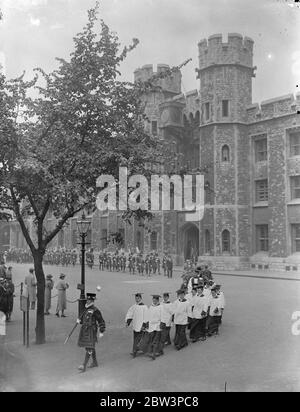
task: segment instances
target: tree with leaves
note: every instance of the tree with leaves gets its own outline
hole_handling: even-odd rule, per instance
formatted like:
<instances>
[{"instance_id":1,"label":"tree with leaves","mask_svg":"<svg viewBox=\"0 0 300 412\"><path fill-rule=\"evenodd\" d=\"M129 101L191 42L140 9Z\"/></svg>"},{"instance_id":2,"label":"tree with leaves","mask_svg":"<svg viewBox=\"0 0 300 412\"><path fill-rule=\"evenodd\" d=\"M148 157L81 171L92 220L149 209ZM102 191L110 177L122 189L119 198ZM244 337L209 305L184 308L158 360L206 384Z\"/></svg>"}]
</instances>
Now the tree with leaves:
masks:
<instances>
[{"instance_id":1,"label":"tree with leaves","mask_svg":"<svg viewBox=\"0 0 300 412\"><path fill-rule=\"evenodd\" d=\"M137 45L139 40L134 39L132 45L121 49L119 39L97 15L99 5L88 11L88 21L82 32L74 37L74 48L68 60L58 59L58 68L50 73L38 68L33 81L25 81L24 75L10 81L0 74L0 207L13 211L32 254L37 282L36 344L45 343L44 302L45 278L43 268L43 259L47 246L67 222L71 218L83 210L94 206L97 194L96 181L101 174L110 174L117 178L119 166L126 166L130 174L139 173L147 176L150 172L146 165L155 162L161 150L159 142L145 132L143 114L144 109L142 96L162 76L172 75L172 69L162 75L154 76L153 81L131 83L118 80L120 64ZM123 216L128 219L134 214L139 218L151 217L150 211L126 211ZM57 218L56 226L50 230L46 227L46 219L50 214ZM27 225L28 219L33 219L35 234L30 233ZM38 91L37 97L33 97L32 90Z\"/></svg>"}]
</instances>

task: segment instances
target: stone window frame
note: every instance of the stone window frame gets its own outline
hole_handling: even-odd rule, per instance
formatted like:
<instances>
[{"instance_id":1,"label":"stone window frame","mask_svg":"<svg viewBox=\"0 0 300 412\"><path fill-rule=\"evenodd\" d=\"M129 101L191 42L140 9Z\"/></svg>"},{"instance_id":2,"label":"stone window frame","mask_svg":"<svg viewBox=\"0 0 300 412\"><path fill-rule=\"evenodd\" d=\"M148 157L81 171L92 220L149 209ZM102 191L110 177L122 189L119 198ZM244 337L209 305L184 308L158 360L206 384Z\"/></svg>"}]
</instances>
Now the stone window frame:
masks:
<instances>
[{"instance_id":1,"label":"stone window frame","mask_svg":"<svg viewBox=\"0 0 300 412\"><path fill-rule=\"evenodd\" d=\"M263 179L259 179L255 180L255 203L266 202L268 202L269 195L268 180L269 179L265 178ZM259 187L260 184L262 184L262 182L266 182L266 185Z\"/></svg>"},{"instance_id":2,"label":"stone window frame","mask_svg":"<svg viewBox=\"0 0 300 412\"><path fill-rule=\"evenodd\" d=\"M300 156L300 130L298 129L294 130L296 131L289 131L289 157L293 157ZM295 138L299 141L295 143L293 143L293 140Z\"/></svg>"},{"instance_id":3,"label":"stone window frame","mask_svg":"<svg viewBox=\"0 0 300 412\"><path fill-rule=\"evenodd\" d=\"M228 144L224 144L223 146L222 144L221 153L221 162L224 163L229 163L230 161L230 146ZM226 159L224 155L224 150L227 149L228 149L228 159Z\"/></svg>"},{"instance_id":4,"label":"stone window frame","mask_svg":"<svg viewBox=\"0 0 300 412\"><path fill-rule=\"evenodd\" d=\"M222 99L221 102L221 115L222 119L228 119L230 116L230 100L228 99ZM227 102L227 115L224 115L224 102Z\"/></svg>"},{"instance_id":5,"label":"stone window frame","mask_svg":"<svg viewBox=\"0 0 300 412\"><path fill-rule=\"evenodd\" d=\"M298 199L300 199L300 175L296 175L294 176L290 176L290 188L291 200Z\"/></svg>"},{"instance_id":6,"label":"stone window frame","mask_svg":"<svg viewBox=\"0 0 300 412\"><path fill-rule=\"evenodd\" d=\"M152 231L150 235L150 240L149 238L150 242L149 241L150 245L150 251L154 250L155 251L157 250L158 242L158 232L156 231ZM155 237L153 240L153 235L155 235ZM152 246L155 244L155 247Z\"/></svg>"},{"instance_id":7,"label":"stone window frame","mask_svg":"<svg viewBox=\"0 0 300 412\"><path fill-rule=\"evenodd\" d=\"M225 228L226 229L222 230L221 236L221 240L222 254L230 254L231 252L231 235L229 229ZM225 233L227 235L228 232L228 238L224 238ZM226 244L226 248L225 246Z\"/></svg>"},{"instance_id":8,"label":"stone window frame","mask_svg":"<svg viewBox=\"0 0 300 412\"><path fill-rule=\"evenodd\" d=\"M300 223L295 223L297 224L291 224L291 240L292 250L292 254L299 253L300 253Z\"/></svg>"},{"instance_id":9,"label":"stone window frame","mask_svg":"<svg viewBox=\"0 0 300 412\"><path fill-rule=\"evenodd\" d=\"M268 141L267 134L263 134L254 138L254 157L255 163L262 162L264 162L268 160ZM259 145L261 145L264 147L259 147Z\"/></svg>"},{"instance_id":10,"label":"stone window frame","mask_svg":"<svg viewBox=\"0 0 300 412\"><path fill-rule=\"evenodd\" d=\"M269 229L268 224L258 224L256 225L255 226L255 236L256 246L255 244L256 253L263 252L268 252L269 250Z\"/></svg>"}]
</instances>

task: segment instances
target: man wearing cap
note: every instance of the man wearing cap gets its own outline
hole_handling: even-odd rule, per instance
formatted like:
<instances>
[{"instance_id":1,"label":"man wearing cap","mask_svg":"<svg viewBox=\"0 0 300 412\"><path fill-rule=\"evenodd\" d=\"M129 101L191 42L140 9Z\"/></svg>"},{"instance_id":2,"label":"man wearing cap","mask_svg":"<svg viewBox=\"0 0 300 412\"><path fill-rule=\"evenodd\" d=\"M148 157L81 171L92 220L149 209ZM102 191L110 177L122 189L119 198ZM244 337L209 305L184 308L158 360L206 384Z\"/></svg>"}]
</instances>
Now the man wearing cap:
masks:
<instances>
[{"instance_id":1,"label":"man wearing cap","mask_svg":"<svg viewBox=\"0 0 300 412\"><path fill-rule=\"evenodd\" d=\"M157 358L155 357L164 354L162 345L161 344L161 328L160 328L162 320L162 307L160 304L159 300L161 296L159 295L152 295L152 305L148 308L147 315L147 331L149 334L149 338L148 355L154 360Z\"/></svg>"},{"instance_id":2,"label":"man wearing cap","mask_svg":"<svg viewBox=\"0 0 300 412\"><path fill-rule=\"evenodd\" d=\"M164 292L166 293L163 293L162 312L161 327L161 342L162 348L167 345L171 345L170 333L172 320L173 308L172 304L170 301L168 292Z\"/></svg>"},{"instance_id":3,"label":"man wearing cap","mask_svg":"<svg viewBox=\"0 0 300 412\"><path fill-rule=\"evenodd\" d=\"M59 317L59 313L61 310L61 317L65 317L64 312L67 306L66 290L67 290L69 286L67 282L65 280L65 274L61 274L59 282L57 284L56 288L58 291L58 296L56 312L56 316Z\"/></svg>"},{"instance_id":4,"label":"man wearing cap","mask_svg":"<svg viewBox=\"0 0 300 412\"><path fill-rule=\"evenodd\" d=\"M190 335L192 342L196 342L200 339L202 341L206 339L205 335L206 329L206 321L208 309L209 302L207 298L203 293L203 284L199 284L197 288L197 294L194 300L194 304L192 310L192 314L193 322L191 328Z\"/></svg>"},{"instance_id":5,"label":"man wearing cap","mask_svg":"<svg viewBox=\"0 0 300 412\"><path fill-rule=\"evenodd\" d=\"M92 356L92 363L89 367L98 367L98 364L96 356L95 344L97 341L97 332L99 327L99 337L100 339L105 331L105 322L100 311L94 304L96 297L96 293L87 293L87 300L84 311L81 316L81 319L77 319L77 323L82 323L79 335L78 342L78 347L84 347L86 350L84 363L78 367L81 372L85 372L89 360Z\"/></svg>"},{"instance_id":6,"label":"man wearing cap","mask_svg":"<svg viewBox=\"0 0 300 412\"><path fill-rule=\"evenodd\" d=\"M30 309L34 310L35 308L36 296L37 292L36 288L37 286L37 282L34 273L34 269L32 268L29 269L29 273L25 278L25 284L27 287L29 299L30 307Z\"/></svg>"},{"instance_id":7,"label":"man wearing cap","mask_svg":"<svg viewBox=\"0 0 300 412\"><path fill-rule=\"evenodd\" d=\"M220 317L222 313L221 306L222 306L222 302L220 298L217 293L217 289L214 285L211 290L212 295L209 301L208 317L207 322L207 326L208 330L207 335L209 337L213 335L213 334L217 335L220 322Z\"/></svg>"},{"instance_id":8,"label":"man wearing cap","mask_svg":"<svg viewBox=\"0 0 300 412\"><path fill-rule=\"evenodd\" d=\"M173 312L175 328L175 335L174 344L177 350L181 349L188 345L186 334L186 328L188 323L189 307L189 302L185 298L185 294L184 290L179 289L177 292L178 299L173 303Z\"/></svg>"},{"instance_id":9,"label":"man wearing cap","mask_svg":"<svg viewBox=\"0 0 300 412\"><path fill-rule=\"evenodd\" d=\"M138 350L138 346L141 340L144 330L146 326L147 318L146 320L147 314L147 307L142 301L142 293L134 293L135 299L135 304L131 306L127 312L125 320L127 328L132 322L133 334L133 347L131 355L135 358L137 354Z\"/></svg>"},{"instance_id":10,"label":"man wearing cap","mask_svg":"<svg viewBox=\"0 0 300 412\"><path fill-rule=\"evenodd\" d=\"M50 313L49 311L51 307L51 296L52 290L54 286L54 283L52 279L52 275L50 274L46 276L45 289L45 296L44 313L45 315L49 315Z\"/></svg>"}]
</instances>

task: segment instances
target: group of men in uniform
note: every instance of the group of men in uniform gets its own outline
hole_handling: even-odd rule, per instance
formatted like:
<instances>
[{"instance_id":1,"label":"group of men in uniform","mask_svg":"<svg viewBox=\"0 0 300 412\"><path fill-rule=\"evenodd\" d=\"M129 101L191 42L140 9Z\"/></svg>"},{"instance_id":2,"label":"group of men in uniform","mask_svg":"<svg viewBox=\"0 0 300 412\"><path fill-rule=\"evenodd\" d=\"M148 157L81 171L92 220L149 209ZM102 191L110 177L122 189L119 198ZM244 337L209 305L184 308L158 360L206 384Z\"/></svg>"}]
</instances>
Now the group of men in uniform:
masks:
<instances>
[{"instance_id":1,"label":"group of men in uniform","mask_svg":"<svg viewBox=\"0 0 300 412\"><path fill-rule=\"evenodd\" d=\"M126 272L126 268L128 268L130 274L136 274L149 276L157 274L161 276L161 267L163 270L165 276L172 278L173 268L173 262L171 256L165 253L162 260L161 260L157 252L153 251L147 254L139 253L134 253L130 252L127 257L125 252L119 252L118 250L114 252L100 251L99 256L99 270L119 271Z\"/></svg>"},{"instance_id":2,"label":"group of men in uniform","mask_svg":"<svg viewBox=\"0 0 300 412\"><path fill-rule=\"evenodd\" d=\"M153 359L164 354L164 347L171 344L170 330L173 324L175 325L174 346L178 351L188 345L187 332L189 330L189 337L191 342L204 341L208 337L218 334L225 305L225 301L224 294L221 290L221 285L217 285L211 280L201 277L196 274L193 281L186 287L181 287L177 292L177 299L173 302L170 301L170 295L168 291L162 294L162 303L160 295L152 295L152 303L148 308L143 302L142 293L135 293L135 304L130 307L125 318L126 326L132 325L133 331L133 344L132 355L135 359L138 353L145 353Z\"/></svg>"},{"instance_id":3,"label":"group of men in uniform","mask_svg":"<svg viewBox=\"0 0 300 412\"><path fill-rule=\"evenodd\" d=\"M12 267L7 268L4 261L0 261L0 311L4 313L7 322L11 321L11 315L13 311L14 296L15 288L12 279Z\"/></svg>"},{"instance_id":4,"label":"group of men in uniform","mask_svg":"<svg viewBox=\"0 0 300 412\"><path fill-rule=\"evenodd\" d=\"M127 259L124 252L120 253L117 249L115 252L101 251L100 250L99 257L99 270L100 270L117 271L115 272L121 271L125 272L126 270L126 265Z\"/></svg>"}]
</instances>

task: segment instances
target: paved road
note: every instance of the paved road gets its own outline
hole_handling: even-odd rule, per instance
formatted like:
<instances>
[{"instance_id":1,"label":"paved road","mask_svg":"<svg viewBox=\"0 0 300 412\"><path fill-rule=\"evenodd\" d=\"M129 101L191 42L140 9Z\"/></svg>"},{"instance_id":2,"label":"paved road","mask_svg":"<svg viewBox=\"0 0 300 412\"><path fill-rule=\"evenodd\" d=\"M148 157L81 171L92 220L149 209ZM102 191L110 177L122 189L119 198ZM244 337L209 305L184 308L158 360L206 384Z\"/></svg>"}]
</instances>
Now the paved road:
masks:
<instances>
[{"instance_id":1,"label":"paved road","mask_svg":"<svg viewBox=\"0 0 300 412\"><path fill-rule=\"evenodd\" d=\"M63 345L64 339L72 327L77 315L77 304L68 304L67 318L57 318L53 315L46 317L47 344L38 346L34 345L34 315L31 311L31 345L29 349L22 347L22 322L17 298L15 304L16 309L12 321L7 327L6 345L2 344L0 348L6 369L2 374L2 390L53 391L70 391L74 390L97 391L223 391L226 382L228 391L300 391L300 335L296 336L292 334L292 313L300 310L300 283L296 281L217 275L216 280L221 283L226 297L227 305L220 335L201 343L191 344L179 353L172 347L168 347L164 356L153 361L145 357L131 359L130 355L132 336L131 330L124 328L124 314L135 298L131 295L138 291L144 292L145 303L150 305L152 293L171 292L173 300L180 281L180 274L176 273L173 279L157 276L148 279L133 275L118 273L100 272L95 268L86 272L87 291L94 292L99 283L103 289L98 295L97 304L102 311L107 324L107 332L97 348L100 367L78 375L77 366L82 362L84 351L77 347L77 330L67 345ZM45 266L45 274L51 273L57 281L60 272L66 273L70 288L68 292L68 300L75 300L79 294L75 287L80 281L80 269ZM14 265L14 283L19 283L24 277L30 265Z\"/></svg>"}]
</instances>

